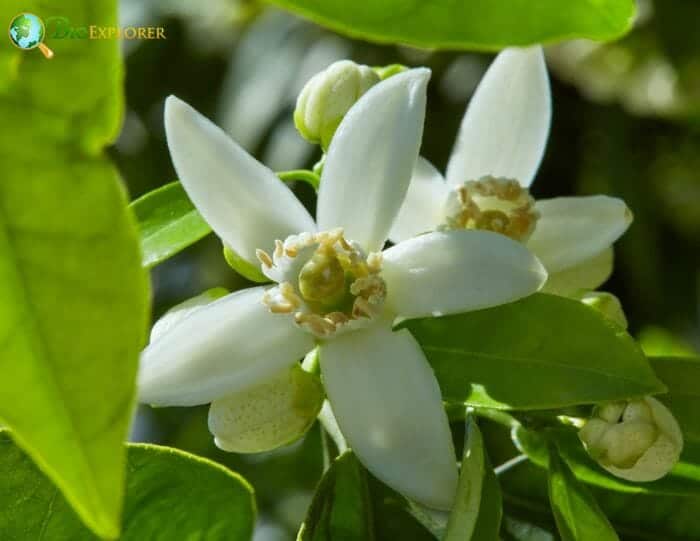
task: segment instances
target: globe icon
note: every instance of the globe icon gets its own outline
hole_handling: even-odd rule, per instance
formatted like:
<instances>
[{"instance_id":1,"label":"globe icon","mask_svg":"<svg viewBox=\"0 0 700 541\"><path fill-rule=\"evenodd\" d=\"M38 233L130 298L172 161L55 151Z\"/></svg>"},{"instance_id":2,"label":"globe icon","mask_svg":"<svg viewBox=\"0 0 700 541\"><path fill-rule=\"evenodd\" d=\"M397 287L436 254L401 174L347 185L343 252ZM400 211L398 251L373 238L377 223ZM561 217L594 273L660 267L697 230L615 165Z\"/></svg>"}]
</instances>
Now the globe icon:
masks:
<instances>
[{"instance_id":1,"label":"globe icon","mask_svg":"<svg viewBox=\"0 0 700 541\"><path fill-rule=\"evenodd\" d=\"M37 16L31 13L20 13L12 19L9 29L9 37L13 44L19 48L25 50L30 50L38 47L47 58L52 58L53 52L47 47L43 43L45 35L45 27L43 21Z\"/></svg>"}]
</instances>

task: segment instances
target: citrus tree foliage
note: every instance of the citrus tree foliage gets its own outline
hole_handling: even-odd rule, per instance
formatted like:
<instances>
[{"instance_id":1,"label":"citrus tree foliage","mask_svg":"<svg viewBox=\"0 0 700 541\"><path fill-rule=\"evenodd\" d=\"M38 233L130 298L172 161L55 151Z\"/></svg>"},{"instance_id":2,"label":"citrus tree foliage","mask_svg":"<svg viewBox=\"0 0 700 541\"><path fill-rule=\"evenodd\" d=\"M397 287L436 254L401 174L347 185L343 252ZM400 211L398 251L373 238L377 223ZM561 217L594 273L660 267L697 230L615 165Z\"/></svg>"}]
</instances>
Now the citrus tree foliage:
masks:
<instances>
[{"instance_id":1,"label":"citrus tree foliage","mask_svg":"<svg viewBox=\"0 0 700 541\"><path fill-rule=\"evenodd\" d=\"M163 122L176 177L154 179L163 186L131 200L108 154L124 119L124 68L117 40L54 39L41 55L35 17L62 16L76 26L117 25L117 1L68 1L54 7L10 0L7 12L16 18L8 36L18 47L0 48L1 163L0 190L0 539L250 540L262 505L261 528L307 507L303 520L292 525L299 541L466 540L479 541L700 539L696 518L700 489L700 361L691 352L634 340L618 298L598 290L613 271L613 246L631 224L634 204L606 195L534 200L529 189L546 148L553 108L543 44L577 37L611 41L629 31L636 13L633 0L547 0L387 1L273 0L277 5L353 38L429 48L501 50L471 99L444 175L420 155L431 70L337 61L308 80L288 121L311 146L318 162L307 169L273 172L188 103L172 95L165 103ZM249 288L211 288L181 303L156 307L160 318L151 326L149 272L172 258L211 234L237 283L254 282ZM141 437L167 440L168 446L126 443L130 428ZM160 435L153 420L179 428Z\"/></svg>"}]
</instances>

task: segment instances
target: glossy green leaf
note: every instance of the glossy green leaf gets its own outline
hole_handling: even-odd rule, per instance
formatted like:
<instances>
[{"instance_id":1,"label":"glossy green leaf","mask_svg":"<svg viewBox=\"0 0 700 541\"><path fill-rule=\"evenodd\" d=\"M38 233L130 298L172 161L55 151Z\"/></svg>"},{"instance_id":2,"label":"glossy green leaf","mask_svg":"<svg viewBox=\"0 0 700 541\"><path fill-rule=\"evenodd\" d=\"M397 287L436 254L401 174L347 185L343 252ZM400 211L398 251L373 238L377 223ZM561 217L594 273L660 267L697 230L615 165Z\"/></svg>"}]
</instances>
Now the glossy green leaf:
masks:
<instances>
[{"instance_id":1,"label":"glossy green leaf","mask_svg":"<svg viewBox=\"0 0 700 541\"><path fill-rule=\"evenodd\" d=\"M131 203L132 208L139 224L143 257L143 266L152 267L173 256L210 233L211 229L193 205L179 182L173 182L146 194Z\"/></svg>"},{"instance_id":2,"label":"glossy green leaf","mask_svg":"<svg viewBox=\"0 0 700 541\"><path fill-rule=\"evenodd\" d=\"M692 496L700 494L700 444L690 444L686 442L680 461L667 476L653 482L635 483L616 477L599 466L586 452L578 438L575 430L566 428L548 430L544 433L538 433L521 427L513 432L513 437L518 448L527 455L533 462L542 467L547 467L547 438L556 443L560 454L577 477L587 483L610 490L632 494L655 494Z\"/></svg>"},{"instance_id":3,"label":"glossy green leaf","mask_svg":"<svg viewBox=\"0 0 700 541\"><path fill-rule=\"evenodd\" d=\"M170 541L174 540L247 541L251 538L255 519L255 503L251 486L240 476L213 462L173 449L158 446L128 445L127 485L121 541ZM0 468L3 472L3 482L0 487L0 531L3 539L60 541L69 540L91 541L99 539L86 529L53 484L44 476L21 450L14 445L6 434L0 434Z\"/></svg>"},{"instance_id":4,"label":"glossy green leaf","mask_svg":"<svg viewBox=\"0 0 700 541\"><path fill-rule=\"evenodd\" d=\"M551 506L562 541L618 541L619 538L593 497L583 484L578 481L552 445L549 455L549 494Z\"/></svg>"},{"instance_id":5,"label":"glossy green leaf","mask_svg":"<svg viewBox=\"0 0 700 541\"><path fill-rule=\"evenodd\" d=\"M670 409L680 425L685 439L692 439L700 441L700 357L650 357L650 362L657 375L668 387L668 393L656 397Z\"/></svg>"},{"instance_id":6,"label":"glossy green leaf","mask_svg":"<svg viewBox=\"0 0 700 541\"><path fill-rule=\"evenodd\" d=\"M473 418L468 418L465 436L465 446L455 503L449 516L444 541L497 541L499 532L502 512L500 489L494 472L484 448L484 442L477 424Z\"/></svg>"},{"instance_id":7,"label":"glossy green leaf","mask_svg":"<svg viewBox=\"0 0 700 541\"><path fill-rule=\"evenodd\" d=\"M271 0L275 4L349 36L384 43L403 43L420 47L450 49L498 49L511 45L525 45L581 37L599 40L607 40L622 36L631 26L635 10L634 0L568 0L564 10L559 0L541 0L535 3L524 0L466 0L459 2L436 0L425 2L413 2L398 0L348 2L343 0Z\"/></svg>"},{"instance_id":8,"label":"glossy green leaf","mask_svg":"<svg viewBox=\"0 0 700 541\"><path fill-rule=\"evenodd\" d=\"M0 177L0 372L0 423L10 427L15 439L53 480L89 526L104 536L117 537L122 504L125 457L123 445L132 411L138 354L144 340L149 309L147 276L141 268L137 233L117 171L104 156L103 148L114 139L119 129L123 105L121 93L122 68L117 40L46 39L46 44L56 52L53 60L46 60L38 50L12 52L18 69L2 73L0 84L0 116L6 129L0 130L0 153L3 165ZM117 24L116 0L67 0L52 7L45 2L10 0L3 3L3 13L34 12L42 17L65 16L76 26Z\"/></svg>"},{"instance_id":9,"label":"glossy green leaf","mask_svg":"<svg viewBox=\"0 0 700 541\"><path fill-rule=\"evenodd\" d=\"M655 376L643 354L629 335L588 306L576 301L548 294L537 294L515 303L475 312L443 317L412 320L403 323L418 340L434 370L441 387L444 399L449 402L462 402L479 407L506 409L544 409L645 395L664 391L665 387Z\"/></svg>"},{"instance_id":10,"label":"glossy green leaf","mask_svg":"<svg viewBox=\"0 0 700 541\"><path fill-rule=\"evenodd\" d=\"M371 519L371 507L365 471L351 452L347 452L334 460L317 487L314 497L298 535L297 541L331 541L335 540L350 541L371 541L374 537Z\"/></svg>"}]
</instances>

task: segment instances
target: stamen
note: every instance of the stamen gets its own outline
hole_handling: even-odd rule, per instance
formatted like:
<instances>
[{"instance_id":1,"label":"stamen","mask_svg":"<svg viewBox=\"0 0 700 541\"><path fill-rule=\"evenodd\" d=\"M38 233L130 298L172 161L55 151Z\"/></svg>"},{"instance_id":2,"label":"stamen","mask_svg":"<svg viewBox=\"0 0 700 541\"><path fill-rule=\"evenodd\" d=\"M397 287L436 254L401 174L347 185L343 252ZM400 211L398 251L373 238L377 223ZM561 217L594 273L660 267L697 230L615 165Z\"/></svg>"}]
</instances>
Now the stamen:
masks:
<instances>
[{"instance_id":1,"label":"stamen","mask_svg":"<svg viewBox=\"0 0 700 541\"><path fill-rule=\"evenodd\" d=\"M380 274L382 263L382 253L371 253L365 257L358 245L344 238L342 228L312 234L306 233L289 237L284 242L276 241L272 257L262 250L256 252L266 274L277 281L278 285L267 290L263 297L263 302L273 314L293 314L295 323L320 338L328 338L344 330L366 325L368 321L381 313L386 293L386 285Z\"/></svg>"},{"instance_id":2,"label":"stamen","mask_svg":"<svg viewBox=\"0 0 700 541\"><path fill-rule=\"evenodd\" d=\"M535 202L527 189L522 187L516 180L492 177L484 177L477 181L468 181L454 191L448 199L446 211L447 219L442 229L477 229L493 231L523 242L528 239L534 230L539 214L535 207Z\"/></svg>"},{"instance_id":3,"label":"stamen","mask_svg":"<svg viewBox=\"0 0 700 541\"><path fill-rule=\"evenodd\" d=\"M270 269L273 265L273 260L268 253L260 249L256 249L255 253L257 258L261 264Z\"/></svg>"}]
</instances>

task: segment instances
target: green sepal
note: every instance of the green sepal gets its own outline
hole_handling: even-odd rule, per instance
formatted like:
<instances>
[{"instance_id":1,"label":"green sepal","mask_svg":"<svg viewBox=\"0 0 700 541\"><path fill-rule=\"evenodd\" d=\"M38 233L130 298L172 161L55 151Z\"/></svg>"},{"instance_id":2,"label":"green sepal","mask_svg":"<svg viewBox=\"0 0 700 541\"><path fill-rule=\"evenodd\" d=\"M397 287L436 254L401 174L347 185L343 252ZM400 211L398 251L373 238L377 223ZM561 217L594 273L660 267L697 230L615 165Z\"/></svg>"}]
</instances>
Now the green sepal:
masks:
<instances>
[{"instance_id":1,"label":"green sepal","mask_svg":"<svg viewBox=\"0 0 700 541\"><path fill-rule=\"evenodd\" d=\"M245 278L253 282L260 283L267 283L272 281L264 275L261 270L240 256L228 246L224 244L223 249L223 254L226 261L232 269Z\"/></svg>"}]
</instances>

